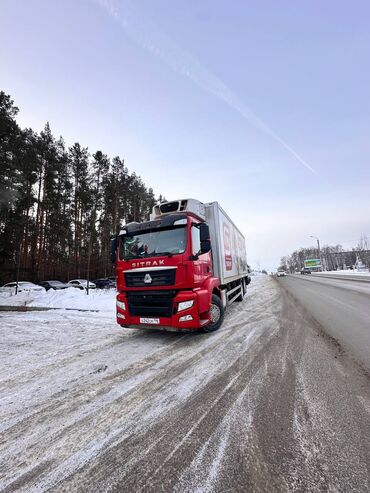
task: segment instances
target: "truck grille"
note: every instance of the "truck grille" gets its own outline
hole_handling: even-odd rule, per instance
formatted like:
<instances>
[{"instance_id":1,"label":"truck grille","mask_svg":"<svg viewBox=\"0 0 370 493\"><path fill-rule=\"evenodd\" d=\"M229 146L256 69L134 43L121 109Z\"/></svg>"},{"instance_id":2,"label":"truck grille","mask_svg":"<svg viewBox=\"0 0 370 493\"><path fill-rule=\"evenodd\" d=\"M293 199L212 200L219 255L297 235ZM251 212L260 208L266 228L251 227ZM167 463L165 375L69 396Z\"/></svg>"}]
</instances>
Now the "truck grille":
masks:
<instances>
[{"instance_id":1,"label":"truck grille","mask_svg":"<svg viewBox=\"0 0 370 493\"><path fill-rule=\"evenodd\" d=\"M156 270L133 272L128 272L124 273L126 287L144 287L159 286L174 285L175 281L176 269L165 269L161 270ZM152 282L145 282L145 276L149 275Z\"/></svg>"},{"instance_id":2,"label":"truck grille","mask_svg":"<svg viewBox=\"0 0 370 493\"><path fill-rule=\"evenodd\" d=\"M126 292L129 312L131 316L164 317L171 317L173 312L173 301L177 291L148 291L146 292Z\"/></svg>"}]
</instances>

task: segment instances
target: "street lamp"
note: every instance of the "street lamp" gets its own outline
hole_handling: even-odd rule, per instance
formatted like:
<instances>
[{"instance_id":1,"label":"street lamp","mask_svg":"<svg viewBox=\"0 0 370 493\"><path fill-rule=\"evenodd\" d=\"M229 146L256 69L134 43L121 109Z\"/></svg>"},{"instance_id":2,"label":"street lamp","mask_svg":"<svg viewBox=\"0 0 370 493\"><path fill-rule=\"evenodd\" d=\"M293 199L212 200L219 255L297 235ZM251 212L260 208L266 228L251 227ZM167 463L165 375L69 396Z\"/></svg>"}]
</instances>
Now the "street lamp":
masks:
<instances>
[{"instance_id":1,"label":"street lamp","mask_svg":"<svg viewBox=\"0 0 370 493\"><path fill-rule=\"evenodd\" d=\"M315 239L317 240L318 254L318 258L319 258L322 265L322 269L324 268L323 263L321 258L321 254L320 243L319 238L313 235L310 235L310 237Z\"/></svg>"}]
</instances>

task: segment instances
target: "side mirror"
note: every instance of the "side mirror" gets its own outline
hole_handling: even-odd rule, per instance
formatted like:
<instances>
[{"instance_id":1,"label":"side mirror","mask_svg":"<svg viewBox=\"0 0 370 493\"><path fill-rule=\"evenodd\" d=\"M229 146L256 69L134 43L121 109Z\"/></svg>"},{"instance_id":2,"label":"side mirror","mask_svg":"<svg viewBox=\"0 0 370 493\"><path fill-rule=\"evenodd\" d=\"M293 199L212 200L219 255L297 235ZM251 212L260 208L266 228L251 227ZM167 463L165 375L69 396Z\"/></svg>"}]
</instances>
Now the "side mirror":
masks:
<instances>
[{"instance_id":1,"label":"side mirror","mask_svg":"<svg viewBox=\"0 0 370 493\"><path fill-rule=\"evenodd\" d=\"M117 250L118 240L116 236L112 238L111 239L111 253L110 255L112 264L115 265L117 260Z\"/></svg>"},{"instance_id":2,"label":"side mirror","mask_svg":"<svg viewBox=\"0 0 370 493\"><path fill-rule=\"evenodd\" d=\"M199 226L200 232L200 241L202 242L206 240L209 240L210 238L209 226L205 223L201 223Z\"/></svg>"},{"instance_id":3,"label":"side mirror","mask_svg":"<svg viewBox=\"0 0 370 493\"><path fill-rule=\"evenodd\" d=\"M202 223L199 225L200 231L200 232L201 254L208 253L211 249L209 226L205 223Z\"/></svg>"},{"instance_id":4,"label":"side mirror","mask_svg":"<svg viewBox=\"0 0 370 493\"><path fill-rule=\"evenodd\" d=\"M211 241L208 239L204 240L201 240L201 254L203 254L208 253L211 249Z\"/></svg>"}]
</instances>

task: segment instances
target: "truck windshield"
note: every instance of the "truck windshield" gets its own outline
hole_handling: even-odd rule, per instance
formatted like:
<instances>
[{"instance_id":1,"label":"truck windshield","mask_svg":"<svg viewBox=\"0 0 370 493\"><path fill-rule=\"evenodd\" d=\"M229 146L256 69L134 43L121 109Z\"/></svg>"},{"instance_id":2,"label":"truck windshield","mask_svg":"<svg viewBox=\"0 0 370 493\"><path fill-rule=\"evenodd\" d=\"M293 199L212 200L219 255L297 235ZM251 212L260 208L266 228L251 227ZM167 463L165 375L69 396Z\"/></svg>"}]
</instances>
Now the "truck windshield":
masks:
<instances>
[{"instance_id":1,"label":"truck windshield","mask_svg":"<svg viewBox=\"0 0 370 493\"><path fill-rule=\"evenodd\" d=\"M186 245L186 226L180 226L178 227L144 232L133 235L122 235L120 238L120 259L141 258L150 256L154 256L185 253Z\"/></svg>"}]
</instances>

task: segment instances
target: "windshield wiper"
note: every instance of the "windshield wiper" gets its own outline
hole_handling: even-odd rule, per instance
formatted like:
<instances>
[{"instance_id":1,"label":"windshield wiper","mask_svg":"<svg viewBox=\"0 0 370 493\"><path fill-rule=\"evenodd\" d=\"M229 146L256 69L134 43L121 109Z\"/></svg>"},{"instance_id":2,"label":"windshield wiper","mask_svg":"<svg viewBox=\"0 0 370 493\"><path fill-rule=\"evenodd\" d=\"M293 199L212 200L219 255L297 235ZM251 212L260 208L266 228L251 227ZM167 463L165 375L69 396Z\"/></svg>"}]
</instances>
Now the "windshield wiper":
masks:
<instances>
[{"instance_id":1,"label":"windshield wiper","mask_svg":"<svg viewBox=\"0 0 370 493\"><path fill-rule=\"evenodd\" d=\"M159 253L155 252L157 253L150 254L150 256L168 256L170 259L174 254L171 252L157 252Z\"/></svg>"}]
</instances>

